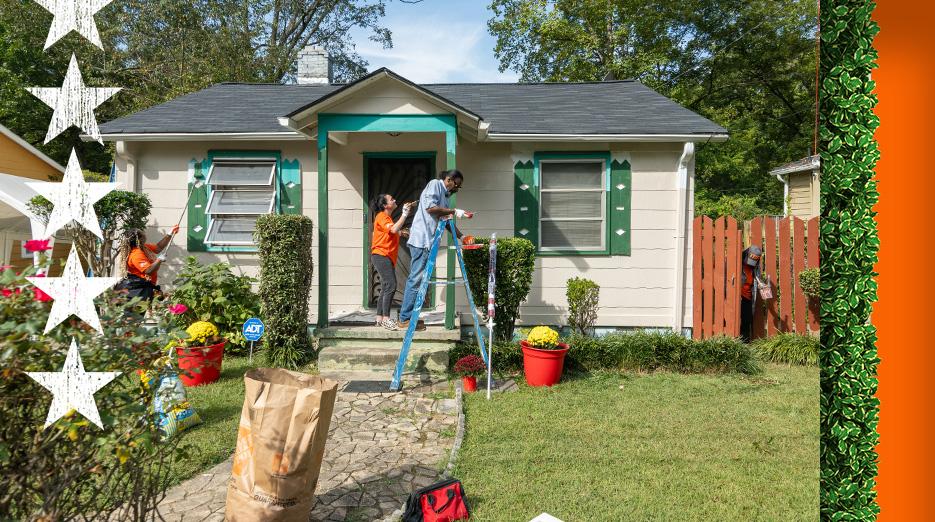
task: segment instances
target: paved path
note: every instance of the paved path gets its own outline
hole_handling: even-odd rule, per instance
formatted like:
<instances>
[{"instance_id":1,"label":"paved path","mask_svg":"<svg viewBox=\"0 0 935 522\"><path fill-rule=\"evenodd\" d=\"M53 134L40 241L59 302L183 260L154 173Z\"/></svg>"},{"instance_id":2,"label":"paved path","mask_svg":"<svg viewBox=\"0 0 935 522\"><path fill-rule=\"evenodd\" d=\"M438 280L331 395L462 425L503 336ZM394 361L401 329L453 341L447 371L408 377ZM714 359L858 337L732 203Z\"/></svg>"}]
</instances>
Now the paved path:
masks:
<instances>
[{"instance_id":1,"label":"paved path","mask_svg":"<svg viewBox=\"0 0 935 522\"><path fill-rule=\"evenodd\" d=\"M439 480L448 460L457 429L458 409L455 399L438 398L440 394L411 392L395 394L369 390L365 387L351 388L359 383L351 383L338 392L330 432L316 492L316 502L309 520L324 521L370 521L389 517L400 508L410 492ZM229 460L171 489L158 509L166 521L222 521L231 464ZM386 390L386 383L372 389Z\"/></svg>"}]
</instances>

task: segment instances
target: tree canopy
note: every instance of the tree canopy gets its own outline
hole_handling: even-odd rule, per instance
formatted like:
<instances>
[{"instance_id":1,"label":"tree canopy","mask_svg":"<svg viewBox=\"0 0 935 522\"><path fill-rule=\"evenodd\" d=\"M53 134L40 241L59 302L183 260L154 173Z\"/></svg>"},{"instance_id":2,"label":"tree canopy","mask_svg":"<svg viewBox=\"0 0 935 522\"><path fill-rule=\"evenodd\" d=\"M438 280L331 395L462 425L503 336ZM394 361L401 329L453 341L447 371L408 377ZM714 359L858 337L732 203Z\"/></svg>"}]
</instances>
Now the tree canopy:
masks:
<instances>
[{"instance_id":1,"label":"tree canopy","mask_svg":"<svg viewBox=\"0 0 935 522\"><path fill-rule=\"evenodd\" d=\"M648 2L637 0L492 0L488 29L496 39L495 53L503 70L519 72L523 81L601 81L607 79L635 79L730 130L730 141L720 144L699 144L696 169L698 209L741 208L749 213L751 197L755 202L755 212L779 213L782 208L782 186L766 172L779 165L811 154L814 127L817 3L813 0L766 1L686 0L679 2Z\"/></svg>"}]
</instances>

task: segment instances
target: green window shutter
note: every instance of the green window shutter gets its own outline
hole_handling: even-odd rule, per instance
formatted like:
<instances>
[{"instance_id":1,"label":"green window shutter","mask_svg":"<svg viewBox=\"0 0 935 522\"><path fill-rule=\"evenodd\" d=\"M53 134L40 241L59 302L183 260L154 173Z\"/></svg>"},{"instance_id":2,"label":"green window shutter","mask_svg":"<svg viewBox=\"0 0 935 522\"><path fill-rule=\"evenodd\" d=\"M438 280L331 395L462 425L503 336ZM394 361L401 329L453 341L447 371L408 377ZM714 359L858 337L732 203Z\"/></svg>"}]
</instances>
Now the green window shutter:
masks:
<instances>
[{"instance_id":1,"label":"green window shutter","mask_svg":"<svg viewBox=\"0 0 935 522\"><path fill-rule=\"evenodd\" d=\"M187 211L187 249L192 252L206 252L204 241L207 233L208 222L207 209L207 186L205 180L210 164L209 158L201 162L192 159L189 164L189 169L193 174L188 184L188 188L190 195Z\"/></svg>"},{"instance_id":2,"label":"green window shutter","mask_svg":"<svg viewBox=\"0 0 935 522\"><path fill-rule=\"evenodd\" d=\"M614 160L611 165L611 200L610 217L611 255L629 256L631 252L631 169L628 161L620 162Z\"/></svg>"},{"instance_id":3,"label":"green window shutter","mask_svg":"<svg viewBox=\"0 0 935 522\"><path fill-rule=\"evenodd\" d=\"M283 160L281 163L279 181L280 185L279 190L280 198L279 211L283 214L294 214L301 215L303 211L302 206L301 170L299 160Z\"/></svg>"},{"instance_id":4,"label":"green window shutter","mask_svg":"<svg viewBox=\"0 0 935 522\"><path fill-rule=\"evenodd\" d=\"M538 190L534 183L534 168L532 160L525 162L517 162L514 168L515 183L514 188L514 237L529 239L538 249L538 233L539 229L538 222L539 211L538 200Z\"/></svg>"}]
</instances>

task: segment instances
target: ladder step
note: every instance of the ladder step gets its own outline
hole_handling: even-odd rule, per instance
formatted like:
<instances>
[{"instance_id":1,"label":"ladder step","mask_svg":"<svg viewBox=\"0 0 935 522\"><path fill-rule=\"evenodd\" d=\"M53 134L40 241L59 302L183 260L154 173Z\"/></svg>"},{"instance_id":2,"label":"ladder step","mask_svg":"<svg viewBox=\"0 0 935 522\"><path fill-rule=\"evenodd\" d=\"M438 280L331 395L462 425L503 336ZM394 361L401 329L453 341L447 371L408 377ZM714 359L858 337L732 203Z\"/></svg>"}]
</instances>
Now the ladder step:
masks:
<instances>
[{"instance_id":1,"label":"ladder step","mask_svg":"<svg viewBox=\"0 0 935 522\"><path fill-rule=\"evenodd\" d=\"M456 279L451 281L445 280L438 280L432 281L428 284L433 285L442 285L461 284L465 282L465 280L463 279Z\"/></svg>"}]
</instances>

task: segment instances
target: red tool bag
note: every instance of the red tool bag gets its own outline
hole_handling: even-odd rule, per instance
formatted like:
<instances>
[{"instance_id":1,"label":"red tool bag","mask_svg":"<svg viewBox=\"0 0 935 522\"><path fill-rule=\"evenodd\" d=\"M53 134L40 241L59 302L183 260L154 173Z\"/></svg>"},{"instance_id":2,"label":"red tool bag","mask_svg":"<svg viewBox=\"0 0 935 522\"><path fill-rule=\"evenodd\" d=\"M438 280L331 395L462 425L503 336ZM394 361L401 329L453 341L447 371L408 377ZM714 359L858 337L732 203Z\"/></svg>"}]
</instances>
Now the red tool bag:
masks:
<instances>
[{"instance_id":1,"label":"red tool bag","mask_svg":"<svg viewBox=\"0 0 935 522\"><path fill-rule=\"evenodd\" d=\"M451 479L436 483L416 491L409 496L402 519L403 522L448 522L460 520L466 520L470 518L469 507L465 498L464 490L460 481L456 479Z\"/></svg>"}]
</instances>

